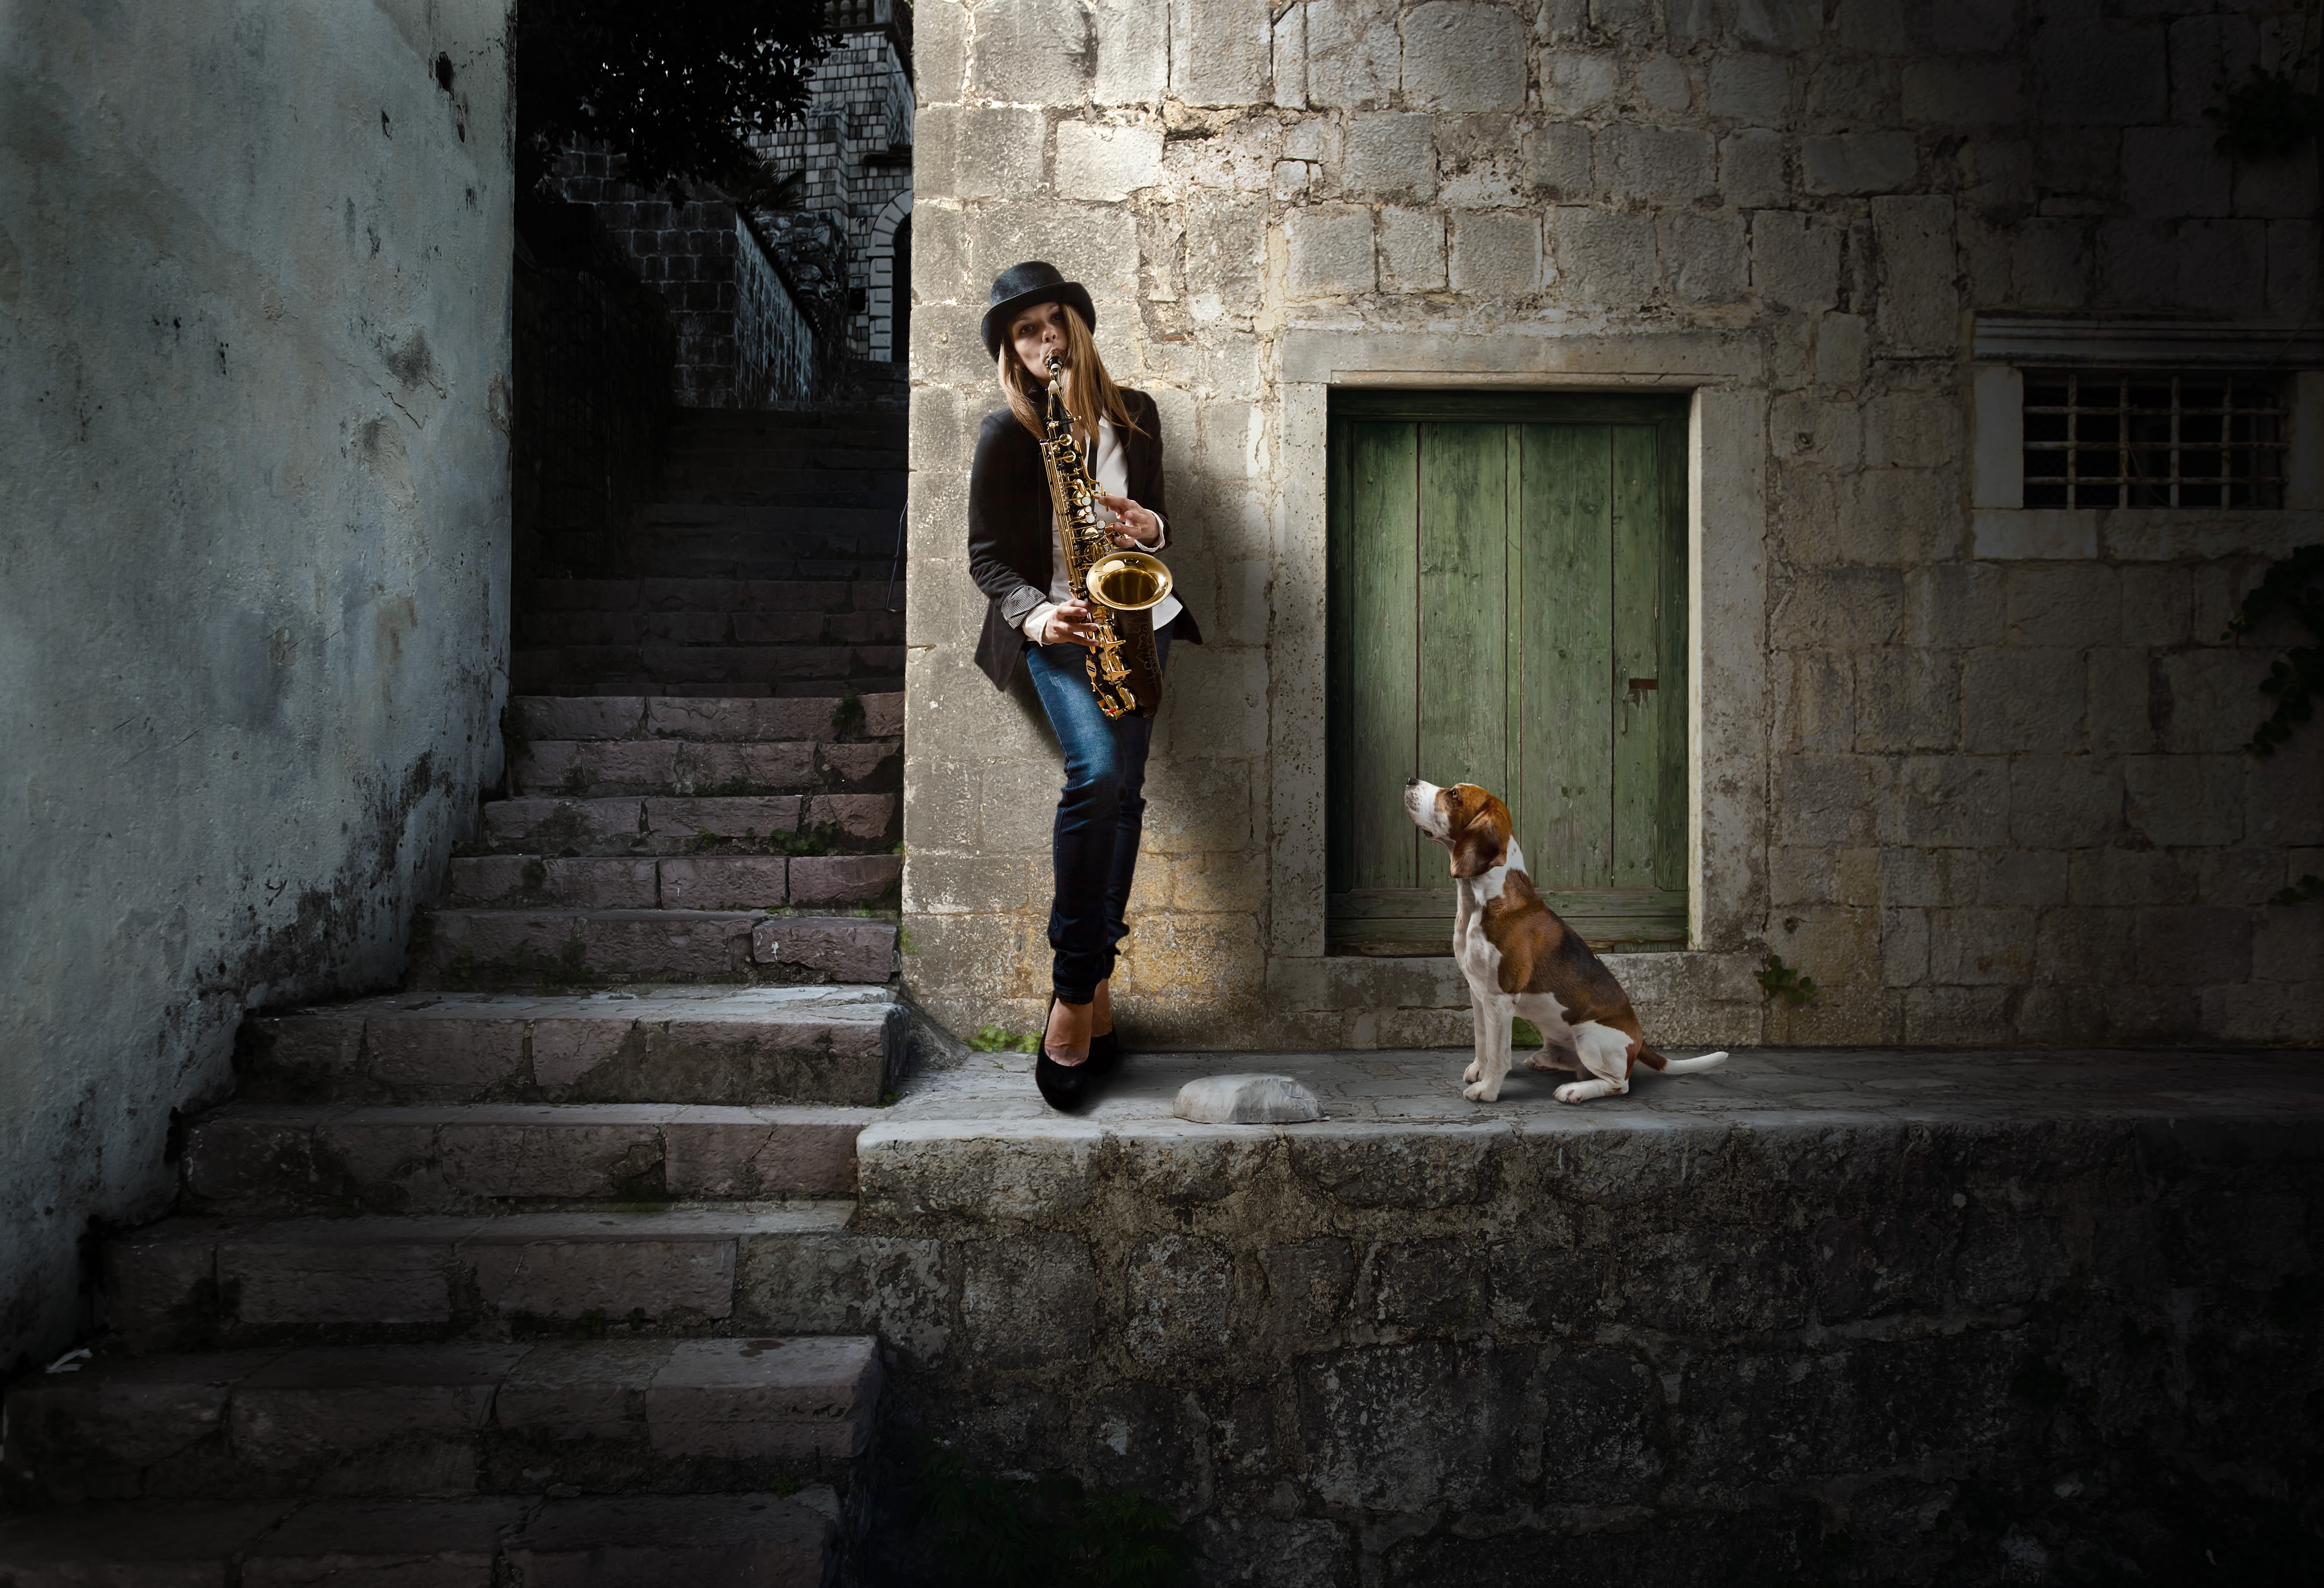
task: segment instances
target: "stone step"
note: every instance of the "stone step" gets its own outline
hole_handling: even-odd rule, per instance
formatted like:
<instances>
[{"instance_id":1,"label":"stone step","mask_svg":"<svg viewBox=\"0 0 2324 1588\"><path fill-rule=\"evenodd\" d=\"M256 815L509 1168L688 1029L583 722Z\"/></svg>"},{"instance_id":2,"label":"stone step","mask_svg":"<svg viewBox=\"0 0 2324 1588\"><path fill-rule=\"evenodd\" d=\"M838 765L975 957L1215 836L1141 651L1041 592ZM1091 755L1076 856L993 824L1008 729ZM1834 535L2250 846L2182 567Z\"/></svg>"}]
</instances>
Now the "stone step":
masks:
<instances>
[{"instance_id":1,"label":"stone step","mask_svg":"<svg viewBox=\"0 0 2324 1588\"><path fill-rule=\"evenodd\" d=\"M878 1115L877 1107L598 1104L274 1105L234 1103L188 1125L180 1161L182 1210L232 1217L320 1213L488 1213L547 1203L852 1197L856 1193L854 1139Z\"/></svg>"},{"instance_id":2,"label":"stone step","mask_svg":"<svg viewBox=\"0 0 2324 1588\"><path fill-rule=\"evenodd\" d=\"M538 648L584 646L809 644L813 645L900 644L905 634L901 611L822 612L720 611L565 611L515 614L515 644Z\"/></svg>"},{"instance_id":3,"label":"stone step","mask_svg":"<svg viewBox=\"0 0 2324 1588\"><path fill-rule=\"evenodd\" d=\"M819 1485L786 1500L765 1492L526 1501L515 1499L318 1501L299 1504L114 1505L0 1519L0 1580L19 1588L661 1588L678 1583L735 1588L823 1588L839 1550L836 1504Z\"/></svg>"},{"instance_id":4,"label":"stone step","mask_svg":"<svg viewBox=\"0 0 2324 1588\"><path fill-rule=\"evenodd\" d=\"M902 867L899 854L816 856L706 856L665 858L508 855L465 857L452 860L444 905L529 909L559 905L588 910L667 908L761 910L788 904L890 908L897 904Z\"/></svg>"},{"instance_id":5,"label":"stone step","mask_svg":"<svg viewBox=\"0 0 2324 1588\"><path fill-rule=\"evenodd\" d=\"M630 574L647 569L691 582L789 583L881 583L894 573L900 582L905 568L895 557L893 543L874 536L850 543L819 540L810 544L768 544L702 554L657 544L633 546L619 565L595 565L597 572Z\"/></svg>"},{"instance_id":6,"label":"stone step","mask_svg":"<svg viewBox=\"0 0 2324 1588\"><path fill-rule=\"evenodd\" d=\"M443 909L427 911L413 940L406 968L406 986L418 989L613 985L632 982L776 984L787 980L755 958L752 933L761 918L753 913L697 910L527 911Z\"/></svg>"},{"instance_id":7,"label":"stone step","mask_svg":"<svg viewBox=\"0 0 2324 1588\"><path fill-rule=\"evenodd\" d=\"M465 1341L100 1357L73 1373L32 1376L6 1395L6 1444L0 1463L13 1492L51 1505L156 1498L242 1501L314 1495L434 1496L648 1492L825 1482L851 1492L849 1467L871 1447L882 1372L876 1340L864 1336L519 1342Z\"/></svg>"},{"instance_id":8,"label":"stone step","mask_svg":"<svg viewBox=\"0 0 2324 1588\"><path fill-rule=\"evenodd\" d=\"M558 652L516 652L512 664L512 684L537 698L651 697L675 699L696 698L820 699L830 704L846 693L900 693L904 681L900 675L853 675L844 678L824 680L788 680L776 683L665 683L640 675L605 675L582 680L558 677L554 665Z\"/></svg>"},{"instance_id":9,"label":"stone step","mask_svg":"<svg viewBox=\"0 0 2324 1588\"><path fill-rule=\"evenodd\" d=\"M841 917L774 916L753 912L701 909L509 910L452 908L429 911L424 932L415 932L406 978L411 987L467 989L498 987L564 987L632 983L794 985L807 981L884 983L895 974L896 927L891 922Z\"/></svg>"},{"instance_id":10,"label":"stone step","mask_svg":"<svg viewBox=\"0 0 2324 1588\"><path fill-rule=\"evenodd\" d=\"M684 529L714 529L742 534L786 536L817 533L844 536L883 535L893 539L903 514L899 508L876 502L851 503L789 500L780 505L689 501L659 501L638 508L632 521L632 533L658 533Z\"/></svg>"},{"instance_id":11,"label":"stone step","mask_svg":"<svg viewBox=\"0 0 2324 1588\"><path fill-rule=\"evenodd\" d=\"M799 451L889 451L907 443L907 427L896 417L881 414L834 426L792 426L777 430L748 430L748 434L726 430L673 430L665 454L691 458L759 458L770 454L796 454Z\"/></svg>"},{"instance_id":12,"label":"stone step","mask_svg":"<svg viewBox=\"0 0 2324 1588\"><path fill-rule=\"evenodd\" d=\"M779 580L803 576L824 562L838 560L841 577L853 577L856 562L875 559L883 561L896 556L896 528L893 524L856 533L804 522L783 533L714 526L645 527L633 531L630 541L633 565L688 576Z\"/></svg>"},{"instance_id":13,"label":"stone step","mask_svg":"<svg viewBox=\"0 0 2324 1588\"><path fill-rule=\"evenodd\" d=\"M855 472L795 470L771 475L755 483L716 479L697 484L667 475L661 483L671 506L735 507L780 511L816 511L831 509L873 511L893 517L906 496L902 473L877 475L877 483Z\"/></svg>"},{"instance_id":14,"label":"stone step","mask_svg":"<svg viewBox=\"0 0 2324 1588\"><path fill-rule=\"evenodd\" d=\"M717 446L731 449L811 440L817 436L869 436L890 442L906 434L905 417L891 410L863 407L805 410L715 410L732 422L696 423L690 412L673 424L669 434L673 446Z\"/></svg>"},{"instance_id":15,"label":"stone step","mask_svg":"<svg viewBox=\"0 0 2324 1588\"><path fill-rule=\"evenodd\" d=\"M822 428L903 427L904 416L866 402L781 410L680 408L672 413L670 434L675 440L740 435L778 434ZM868 365L868 375L874 379L886 378L900 383L906 373L899 365ZM851 379L867 366L852 361L848 372Z\"/></svg>"},{"instance_id":16,"label":"stone step","mask_svg":"<svg viewBox=\"0 0 2324 1588\"><path fill-rule=\"evenodd\" d=\"M666 473L662 484L665 499L686 505L725 505L807 511L829 507L894 512L905 500L907 476L901 469L877 473L807 470L787 470L756 475ZM632 563L640 572L663 573L667 570ZM779 574L759 576L773 578L788 577Z\"/></svg>"},{"instance_id":17,"label":"stone step","mask_svg":"<svg viewBox=\"0 0 2324 1588\"><path fill-rule=\"evenodd\" d=\"M852 428L807 429L739 441L730 437L674 437L664 453L665 475L671 467L705 466L715 468L789 467L811 470L853 470L863 467L889 469L903 466L893 461L904 455L909 438L900 428ZM866 464L829 460L871 458L880 461Z\"/></svg>"},{"instance_id":18,"label":"stone step","mask_svg":"<svg viewBox=\"0 0 2324 1588\"><path fill-rule=\"evenodd\" d=\"M105 1249L110 1326L135 1350L441 1339L475 1329L552 1336L618 1326L626 1333L730 1334L739 1331L788 1332L770 1317L745 1270L788 1263L763 1250L798 1240L844 1235L853 1202L797 1201L466 1216L420 1216L241 1219L177 1216L117 1238Z\"/></svg>"},{"instance_id":19,"label":"stone step","mask_svg":"<svg viewBox=\"0 0 2324 1588\"><path fill-rule=\"evenodd\" d=\"M576 996L455 995L378 997L250 1018L240 1031L235 1060L238 1098L252 1103L678 1103L731 1106L784 1104L875 1105L903 1070L908 1029L908 1011L885 987L804 987L673 989Z\"/></svg>"},{"instance_id":20,"label":"stone step","mask_svg":"<svg viewBox=\"0 0 2324 1588\"><path fill-rule=\"evenodd\" d=\"M488 802L483 807L479 847L490 853L615 856L688 855L706 853L787 853L808 840L830 849L858 852L890 849L897 838L899 797L892 792L815 794L620 796L576 799L535 797Z\"/></svg>"},{"instance_id":21,"label":"stone step","mask_svg":"<svg viewBox=\"0 0 2324 1588\"><path fill-rule=\"evenodd\" d=\"M839 694L856 678L901 676L902 646L788 645L681 646L664 643L642 643L632 646L570 646L512 652L512 678L522 693L547 693L541 685L563 682L634 677L659 684L762 685L818 682L828 685L823 693Z\"/></svg>"},{"instance_id":22,"label":"stone step","mask_svg":"<svg viewBox=\"0 0 2324 1588\"><path fill-rule=\"evenodd\" d=\"M839 730L833 718L838 703L831 696L773 700L761 698L574 697L517 696L511 702L521 735L528 740L571 740L672 739L708 742L745 742L834 739ZM897 738L902 731L903 695L896 692L859 695L863 720L858 733L870 738Z\"/></svg>"},{"instance_id":23,"label":"stone step","mask_svg":"<svg viewBox=\"0 0 2324 1588\"><path fill-rule=\"evenodd\" d=\"M502 1547L515 1588L664 1588L681 1583L711 1588L819 1588L831 1582L843 1547L835 1504L810 1491L787 1500L766 1492L622 1498L597 1501L550 1501L540 1508Z\"/></svg>"},{"instance_id":24,"label":"stone step","mask_svg":"<svg viewBox=\"0 0 2324 1588\"><path fill-rule=\"evenodd\" d=\"M752 456L766 453L822 447L900 448L908 437L908 427L900 417L883 413L841 418L828 423L779 424L727 427L676 427L669 434L669 452L711 456Z\"/></svg>"},{"instance_id":25,"label":"stone step","mask_svg":"<svg viewBox=\"0 0 2324 1588\"><path fill-rule=\"evenodd\" d=\"M746 581L660 578L533 580L522 588L522 610L531 612L599 610L709 611L719 610L843 612L853 610L873 610L893 603L884 575L878 581Z\"/></svg>"},{"instance_id":26,"label":"stone step","mask_svg":"<svg viewBox=\"0 0 2324 1588\"><path fill-rule=\"evenodd\" d=\"M733 795L774 794L890 792L901 788L902 740L896 738L851 742L800 739L767 742L706 742L687 739L527 739L515 748L510 771L512 790L520 794L595 797L621 794Z\"/></svg>"}]
</instances>

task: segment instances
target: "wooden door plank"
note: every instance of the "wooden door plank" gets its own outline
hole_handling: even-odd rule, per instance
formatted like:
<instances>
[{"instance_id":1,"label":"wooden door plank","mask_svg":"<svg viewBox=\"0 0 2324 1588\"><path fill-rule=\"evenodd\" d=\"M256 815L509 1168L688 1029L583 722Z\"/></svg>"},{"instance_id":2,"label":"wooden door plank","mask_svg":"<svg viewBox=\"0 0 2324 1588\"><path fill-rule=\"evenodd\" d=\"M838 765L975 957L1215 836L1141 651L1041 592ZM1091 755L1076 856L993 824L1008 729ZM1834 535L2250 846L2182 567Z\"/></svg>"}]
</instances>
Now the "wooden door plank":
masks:
<instances>
[{"instance_id":1,"label":"wooden door plank","mask_svg":"<svg viewBox=\"0 0 2324 1588\"><path fill-rule=\"evenodd\" d=\"M1333 917L1346 920L1379 920L1413 918L1452 919L1452 894L1443 890L1383 889L1354 891L1331 895L1329 902ZM1541 892L1545 904L1563 916L1580 909L1599 916L1623 918L1660 918L1672 908L1670 894L1660 890L1552 889Z\"/></svg>"},{"instance_id":2,"label":"wooden door plank","mask_svg":"<svg viewBox=\"0 0 2324 1588\"><path fill-rule=\"evenodd\" d=\"M1326 856L1327 890L1334 894L1352 886L1350 781L1353 770L1351 701L1352 678L1349 579L1351 513L1350 508L1350 420L1334 413L1327 429L1326 657Z\"/></svg>"},{"instance_id":3,"label":"wooden door plank","mask_svg":"<svg viewBox=\"0 0 2324 1588\"><path fill-rule=\"evenodd\" d=\"M1605 427L1530 425L1520 427L1519 583L1526 614L1518 705L1519 774L1528 814L1519 831L1537 888L1600 888L1612 886L1612 786L1610 776L1615 698L1608 660L1611 646L1611 432Z\"/></svg>"},{"instance_id":4,"label":"wooden door plank","mask_svg":"<svg viewBox=\"0 0 2324 1588\"><path fill-rule=\"evenodd\" d=\"M1499 424L1429 424L1420 427L1418 580L1419 638L1417 776L1437 784L1472 782L1497 792L1508 785L1505 683L1507 585L1507 427ZM1442 849L1421 840L1427 850L1415 855L1422 883L1451 887Z\"/></svg>"},{"instance_id":5,"label":"wooden door plank","mask_svg":"<svg viewBox=\"0 0 2324 1588\"><path fill-rule=\"evenodd\" d=\"M1416 886L1415 833L1401 804L1404 781L1412 775L1416 738L1418 632L1416 598L1419 427L1413 423L1351 424L1347 588L1351 765L1345 782L1350 886L1408 887Z\"/></svg>"},{"instance_id":6,"label":"wooden door plank","mask_svg":"<svg viewBox=\"0 0 2324 1588\"><path fill-rule=\"evenodd\" d=\"M1540 809L1526 776L1523 713L1523 671L1525 625L1528 622L1522 574L1523 504L1524 499L1523 427L1513 423L1504 428L1505 510L1504 515L1504 638L1501 666L1504 785L1497 790L1511 812L1514 831L1520 835L1531 831L1527 822Z\"/></svg>"},{"instance_id":7,"label":"wooden door plank","mask_svg":"<svg viewBox=\"0 0 2324 1588\"><path fill-rule=\"evenodd\" d=\"M1656 692L1660 750L1654 883L1665 891L1676 894L1683 913L1689 882L1688 802L1690 670L1689 579L1689 518L1685 475L1686 420L1682 415L1656 426L1661 500L1661 598L1658 628L1661 688Z\"/></svg>"},{"instance_id":8,"label":"wooden door plank","mask_svg":"<svg viewBox=\"0 0 2324 1588\"><path fill-rule=\"evenodd\" d=\"M1664 528L1655 432L1651 427L1625 426L1612 429L1612 647L1607 660L1610 687L1617 692L1612 758L1613 838L1610 886L1628 888L1654 887L1659 858L1663 739L1660 679Z\"/></svg>"}]
</instances>

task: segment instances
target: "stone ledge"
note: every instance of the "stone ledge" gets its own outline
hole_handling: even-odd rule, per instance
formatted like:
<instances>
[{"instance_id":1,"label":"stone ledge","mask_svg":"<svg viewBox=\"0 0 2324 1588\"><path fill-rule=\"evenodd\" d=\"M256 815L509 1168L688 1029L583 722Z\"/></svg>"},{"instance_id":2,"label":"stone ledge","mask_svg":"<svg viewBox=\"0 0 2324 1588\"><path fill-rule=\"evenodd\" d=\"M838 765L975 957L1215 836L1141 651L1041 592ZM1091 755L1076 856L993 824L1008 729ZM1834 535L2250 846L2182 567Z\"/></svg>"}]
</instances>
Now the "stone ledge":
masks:
<instances>
[{"instance_id":1,"label":"stone ledge","mask_svg":"<svg viewBox=\"0 0 2324 1588\"><path fill-rule=\"evenodd\" d=\"M759 1298L827 1293L899 1350L893 1414L956 1436L985 1459L1133 1488L1184 1514L1208 1544L1292 1526L1334 1569L1316 1581L1448 1581L1461 1568L1591 1557L1607 1526L1647 1556L1698 1560L1706 1528L1767 1558L1726 1581L1812 1578L1817 1538L1847 1533L1865 1581L1959 1581L1960 1548L2001 1549L1958 1509L1969 1490L1996 1497L1995 1517L2041 1516L2046 1548L2080 1551L2201 1511L2295 1538L2324 1449L2324 1323L2312 1231L2324 1227L2324 1064L2318 1054L1759 1051L1710 1074L1642 1080L1629 1096L1572 1108L1547 1097L1555 1077L1519 1075L1493 1106L1459 1097L1462 1051L1130 1056L1123 1080L1084 1118L1043 1114L1021 1063L991 1056L934 1076L859 1139L863 1204L844 1260L827 1242L767 1249L742 1288ZM1167 1116L1177 1086L1194 1074L1258 1065L1302 1079L1332 1117L1308 1125L1201 1126Z\"/></svg>"},{"instance_id":2,"label":"stone ledge","mask_svg":"<svg viewBox=\"0 0 2324 1588\"><path fill-rule=\"evenodd\" d=\"M1110 1180L1119 1191L1181 1203L1199 1183L1230 1198L1266 1158L1351 1207L1427 1208L1491 1201L1504 1182L1486 1167L1496 1157L1556 1160L1554 1179L1566 1195L1663 1194L1674 1150L1683 1180L1691 1161L1748 1157L1784 1180L1844 1185L1850 1152L1943 1132L1979 1141L2051 1139L2128 1140L2200 1163L2214 1152L2324 1152L2324 1064L2314 1055L2089 1053L1740 1053L1718 1071L1682 1076L1638 1075L1630 1094L1574 1107L1549 1095L1570 1076L1514 1069L1496 1104L1471 1103L1460 1095L1466 1050L1346 1054L1141 1055L1085 1116L1059 1117L1038 1100L1023 1060L1010 1054L934 1079L857 1137L865 1228L954 1214L1047 1223L1087 1208ZM1262 1126L1193 1124L1171 1114L1177 1088L1204 1074L1257 1067L1292 1076L1314 1090L1326 1115L1315 1123Z\"/></svg>"}]
</instances>

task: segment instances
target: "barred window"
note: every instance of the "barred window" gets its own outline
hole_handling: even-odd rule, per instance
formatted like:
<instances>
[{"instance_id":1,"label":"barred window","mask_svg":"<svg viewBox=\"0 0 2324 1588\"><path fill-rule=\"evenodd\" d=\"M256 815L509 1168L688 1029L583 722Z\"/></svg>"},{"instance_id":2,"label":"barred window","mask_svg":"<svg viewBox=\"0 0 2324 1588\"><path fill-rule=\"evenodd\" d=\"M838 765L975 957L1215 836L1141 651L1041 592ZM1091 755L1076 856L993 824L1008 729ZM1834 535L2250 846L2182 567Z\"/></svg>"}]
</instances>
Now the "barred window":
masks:
<instances>
[{"instance_id":1,"label":"barred window","mask_svg":"<svg viewBox=\"0 0 2324 1588\"><path fill-rule=\"evenodd\" d=\"M2281 508L2285 469L2285 393L2280 378L2248 374L2057 372L2027 371L2024 375L2024 505L2027 508Z\"/></svg>"}]
</instances>

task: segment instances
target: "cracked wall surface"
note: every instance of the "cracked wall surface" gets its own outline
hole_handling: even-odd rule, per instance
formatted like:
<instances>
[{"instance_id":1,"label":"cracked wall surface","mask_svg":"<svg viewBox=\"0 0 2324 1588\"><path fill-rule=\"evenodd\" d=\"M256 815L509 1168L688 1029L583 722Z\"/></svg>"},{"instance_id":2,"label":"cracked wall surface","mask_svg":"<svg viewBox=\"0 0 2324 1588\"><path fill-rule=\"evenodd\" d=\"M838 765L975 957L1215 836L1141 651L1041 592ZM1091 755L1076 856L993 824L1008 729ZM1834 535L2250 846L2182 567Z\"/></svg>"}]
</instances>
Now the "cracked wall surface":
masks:
<instances>
[{"instance_id":1,"label":"cracked wall surface","mask_svg":"<svg viewBox=\"0 0 2324 1588\"><path fill-rule=\"evenodd\" d=\"M1683 0L1612 5L1228 0L931 0L918 10L906 975L927 1006L957 1028L1034 1023L1047 987L1047 826L1059 762L1029 690L996 694L970 664L983 603L964 568L964 496L973 427L999 398L975 329L997 271L1043 257L1089 286L1111 367L1157 396L1167 445L1173 567L1211 642L1177 649L1148 785L1147 852L1118 988L1139 1039L1207 1046L1365 1046L1462 1040L1468 1017L1450 963L1323 956L1323 455L1327 390L1337 385L1675 388L1694 391L1693 952L1618 959L1652 1033L1674 1042L2297 1041L2324 1026L2324 910L2265 901L2324 862L2324 732L2264 761L2240 753L2268 704L2255 688L2292 630L2223 639L2235 602L2269 560L2319 535L2315 390L2301 381L2287 508L2267 512L1987 513L1978 481L1982 328L2009 316L2273 327L2282 370L2318 359L2315 145L2272 162L2223 158L2209 111L2255 67L2291 68L2305 50L2296 7L2167 3L2116 16L2087 5ZM1813 1007L1767 1009L1748 974L1772 950L1825 989Z\"/></svg>"},{"instance_id":2,"label":"cracked wall surface","mask_svg":"<svg viewBox=\"0 0 2324 1588\"><path fill-rule=\"evenodd\" d=\"M0 39L0 474L11 486L0 558L0 846L8 905L0 914L0 1369L55 1348L94 1322L80 1290L88 1231L152 1216L172 1191L172 1114L220 1097L244 1007L393 980L411 910L474 820L477 789L498 779L506 661L511 167L504 7L488 0L108 8L38 0L12 9Z\"/></svg>"}]
</instances>

